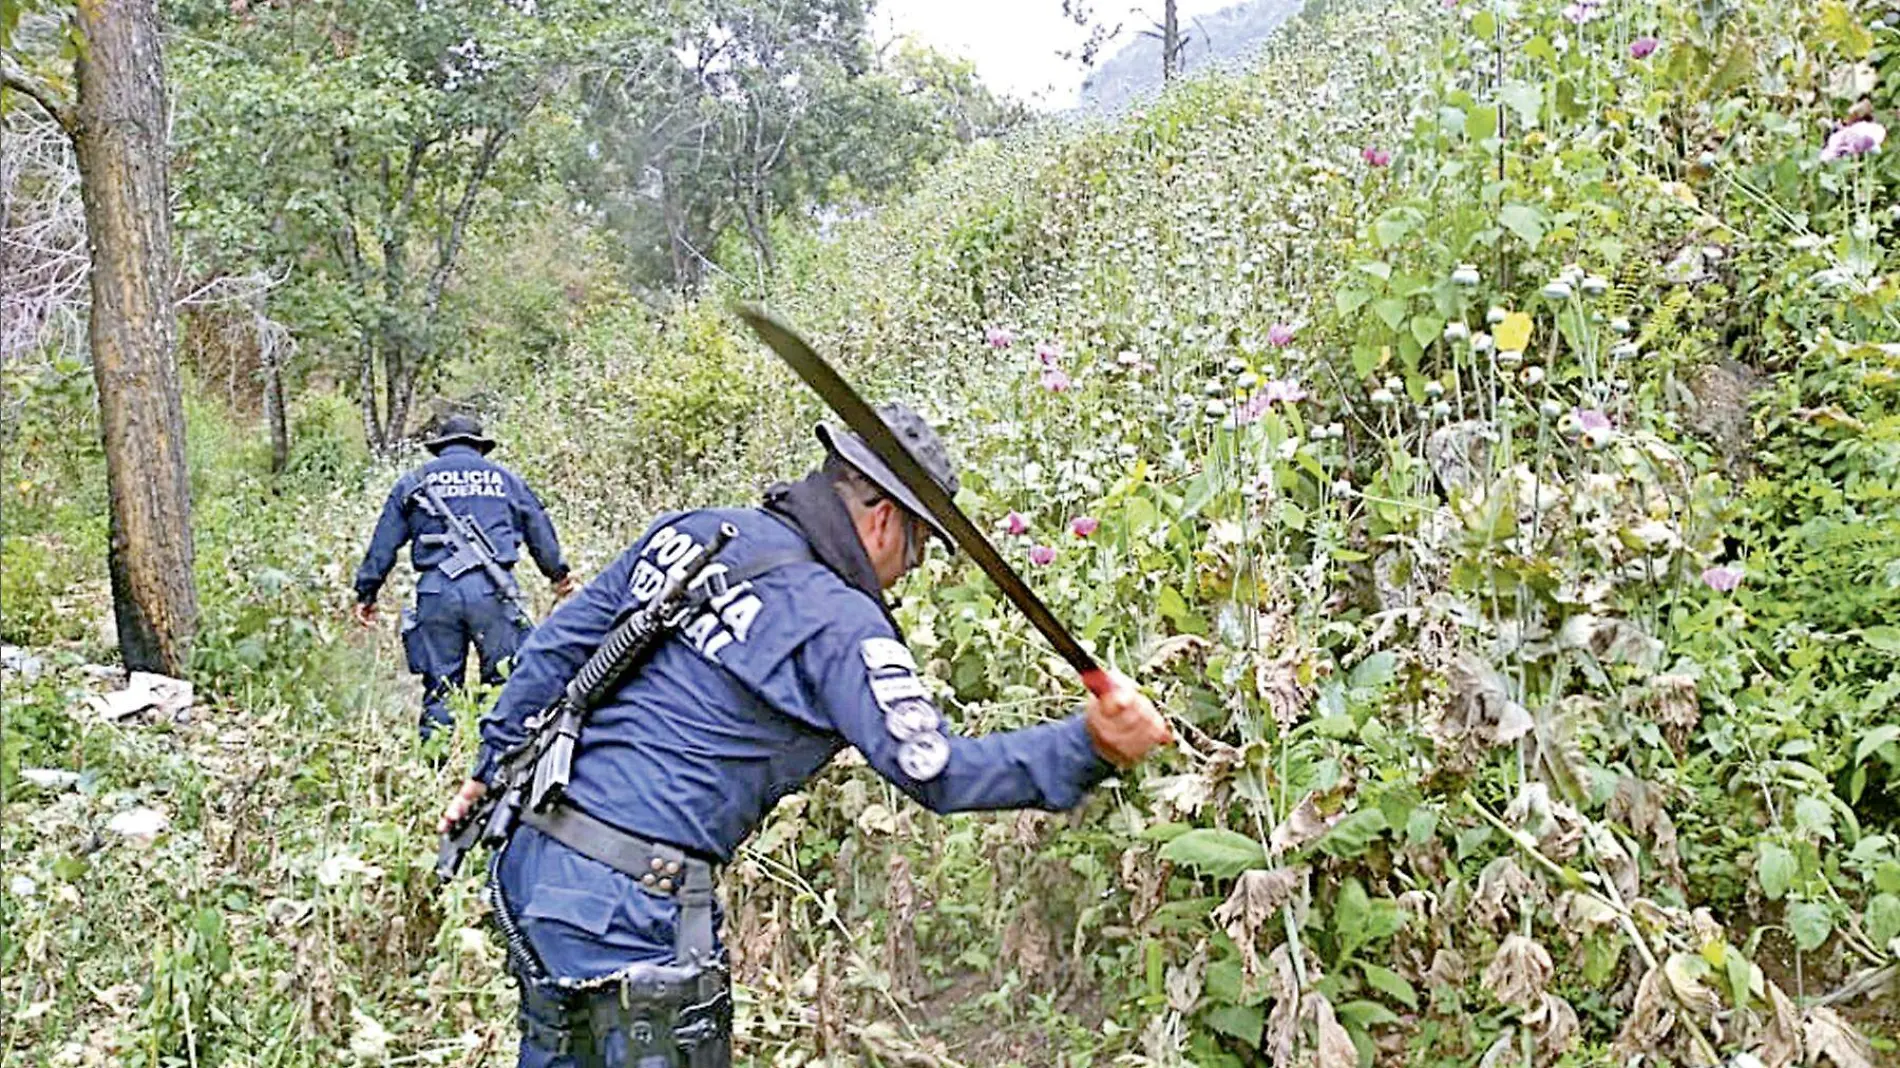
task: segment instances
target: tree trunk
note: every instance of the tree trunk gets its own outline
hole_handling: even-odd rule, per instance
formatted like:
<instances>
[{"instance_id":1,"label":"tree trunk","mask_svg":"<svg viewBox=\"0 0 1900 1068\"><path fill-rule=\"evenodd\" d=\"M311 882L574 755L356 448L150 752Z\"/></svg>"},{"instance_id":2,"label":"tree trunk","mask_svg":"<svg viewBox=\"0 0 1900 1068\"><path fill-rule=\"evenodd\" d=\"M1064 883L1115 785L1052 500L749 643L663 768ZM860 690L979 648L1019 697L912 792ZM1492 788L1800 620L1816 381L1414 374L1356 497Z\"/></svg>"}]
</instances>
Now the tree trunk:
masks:
<instances>
[{"instance_id":1,"label":"tree trunk","mask_svg":"<svg viewBox=\"0 0 1900 1068\"><path fill-rule=\"evenodd\" d=\"M74 136L91 247L90 343L100 405L110 504L109 566L121 655L127 668L183 674L197 621L184 420L175 358L164 89L156 0L100 0L76 5L76 23L82 42L76 62L78 95Z\"/></svg>"},{"instance_id":2,"label":"tree trunk","mask_svg":"<svg viewBox=\"0 0 1900 1068\"><path fill-rule=\"evenodd\" d=\"M270 321L263 311L264 298L261 294L253 311L263 382L264 411L271 442L271 470L273 474L280 474L287 466L288 448L287 414L283 383L284 339L288 333Z\"/></svg>"},{"instance_id":3,"label":"tree trunk","mask_svg":"<svg viewBox=\"0 0 1900 1068\"><path fill-rule=\"evenodd\" d=\"M1163 67L1164 83L1173 81L1179 74L1178 62L1181 45L1179 34L1176 0L1166 0L1164 10L1163 41Z\"/></svg>"}]
</instances>

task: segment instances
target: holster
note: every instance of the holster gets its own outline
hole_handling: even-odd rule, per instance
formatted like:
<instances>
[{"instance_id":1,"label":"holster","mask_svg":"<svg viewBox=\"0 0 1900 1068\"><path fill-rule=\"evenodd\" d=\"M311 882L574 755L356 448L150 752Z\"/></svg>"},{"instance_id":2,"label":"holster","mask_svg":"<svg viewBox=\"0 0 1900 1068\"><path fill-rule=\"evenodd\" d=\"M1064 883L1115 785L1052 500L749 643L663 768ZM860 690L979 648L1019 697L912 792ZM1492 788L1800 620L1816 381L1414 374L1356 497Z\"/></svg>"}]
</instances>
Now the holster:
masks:
<instances>
[{"instance_id":1,"label":"holster","mask_svg":"<svg viewBox=\"0 0 1900 1068\"><path fill-rule=\"evenodd\" d=\"M732 1006L729 969L723 957L706 963L679 965L634 964L606 978L579 983L551 978L514 921L491 868L490 903L508 948L510 962L521 991L519 1023L523 1039L542 1050L571 1057L580 1068L649 1068L657 1062L671 1068L729 1068L731 1059Z\"/></svg>"},{"instance_id":2,"label":"holster","mask_svg":"<svg viewBox=\"0 0 1900 1068\"><path fill-rule=\"evenodd\" d=\"M728 970L722 961L708 965L633 965L611 984L577 993L569 1010L572 1055L581 1068L633 1068L650 1063L649 1058L663 1058L662 1063L679 1068L727 1068L731 1062L732 1011Z\"/></svg>"}]
</instances>

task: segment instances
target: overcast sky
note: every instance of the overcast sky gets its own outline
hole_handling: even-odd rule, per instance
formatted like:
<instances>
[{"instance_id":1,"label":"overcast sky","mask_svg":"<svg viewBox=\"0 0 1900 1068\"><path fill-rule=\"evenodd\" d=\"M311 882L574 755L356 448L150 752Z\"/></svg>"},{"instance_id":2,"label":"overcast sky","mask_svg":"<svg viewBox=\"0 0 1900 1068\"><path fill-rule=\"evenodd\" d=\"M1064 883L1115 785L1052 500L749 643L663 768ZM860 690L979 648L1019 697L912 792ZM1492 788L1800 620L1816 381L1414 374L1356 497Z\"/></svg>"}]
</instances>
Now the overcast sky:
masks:
<instances>
[{"instance_id":1,"label":"overcast sky","mask_svg":"<svg viewBox=\"0 0 1900 1068\"><path fill-rule=\"evenodd\" d=\"M1051 111L1073 105L1085 73L1076 62L1059 59L1057 51L1077 49L1087 34L1062 15L1062 0L877 0L872 21L877 40L886 41L907 33L938 51L973 59L984 82L995 90ZM1123 33L1105 48L1105 58L1161 17L1162 0L1091 0L1090 7L1102 21L1123 23ZM1233 5L1238 0L1177 0L1178 17L1185 27L1191 17Z\"/></svg>"}]
</instances>

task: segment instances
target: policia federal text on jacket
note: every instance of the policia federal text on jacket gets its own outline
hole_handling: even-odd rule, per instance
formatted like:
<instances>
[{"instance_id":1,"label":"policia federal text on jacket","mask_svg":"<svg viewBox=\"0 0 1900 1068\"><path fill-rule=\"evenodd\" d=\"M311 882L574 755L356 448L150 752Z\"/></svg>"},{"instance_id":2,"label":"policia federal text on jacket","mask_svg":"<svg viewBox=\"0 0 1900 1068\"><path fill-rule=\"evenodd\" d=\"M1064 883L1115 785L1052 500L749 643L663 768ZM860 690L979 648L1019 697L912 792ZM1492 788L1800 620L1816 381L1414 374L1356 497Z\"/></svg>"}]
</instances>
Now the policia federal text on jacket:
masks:
<instances>
[{"instance_id":1,"label":"policia federal text on jacket","mask_svg":"<svg viewBox=\"0 0 1900 1068\"><path fill-rule=\"evenodd\" d=\"M921 559L931 528L914 499L856 435L819 428L826 464L800 483L772 487L762 508L707 510L665 515L629 550L537 629L523 647L496 707L483 721L483 747L477 766L442 818L446 832L482 797L498 757L523 741L526 720L548 706L616 624L666 587L669 571L698 558L724 525L737 534L705 575L711 591L619 690L592 710L581 732L564 797L544 812L529 811L491 863L491 895L522 993L520 1063L524 1068L694 1066L730 1063L730 1003L712 886L714 877L780 798L796 790L847 744L908 795L936 811L1073 806L1116 765L1131 764L1169 737L1165 721L1124 677L1069 720L972 739L955 736L934 706L881 596ZM884 419L939 482L954 490L955 476L935 432L909 409L883 408Z\"/></svg>"}]
</instances>

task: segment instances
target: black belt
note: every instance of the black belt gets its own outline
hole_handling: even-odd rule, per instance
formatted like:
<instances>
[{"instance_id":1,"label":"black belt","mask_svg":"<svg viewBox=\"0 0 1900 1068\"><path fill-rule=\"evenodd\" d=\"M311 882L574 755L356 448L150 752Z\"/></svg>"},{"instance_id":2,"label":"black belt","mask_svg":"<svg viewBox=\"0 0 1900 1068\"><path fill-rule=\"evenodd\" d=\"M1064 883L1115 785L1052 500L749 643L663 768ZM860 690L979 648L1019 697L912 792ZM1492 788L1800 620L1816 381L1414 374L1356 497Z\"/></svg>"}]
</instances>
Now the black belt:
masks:
<instances>
[{"instance_id":1,"label":"black belt","mask_svg":"<svg viewBox=\"0 0 1900 1068\"><path fill-rule=\"evenodd\" d=\"M597 819L569 804L558 804L543 812L523 810L520 821L587 857L631 877L648 893L678 899L679 907L675 943L676 960L682 964L711 962L714 952L712 913L714 876L713 865L674 846L635 835Z\"/></svg>"}]
</instances>

